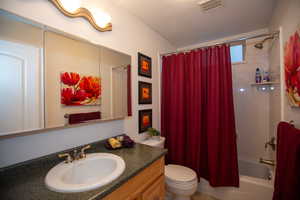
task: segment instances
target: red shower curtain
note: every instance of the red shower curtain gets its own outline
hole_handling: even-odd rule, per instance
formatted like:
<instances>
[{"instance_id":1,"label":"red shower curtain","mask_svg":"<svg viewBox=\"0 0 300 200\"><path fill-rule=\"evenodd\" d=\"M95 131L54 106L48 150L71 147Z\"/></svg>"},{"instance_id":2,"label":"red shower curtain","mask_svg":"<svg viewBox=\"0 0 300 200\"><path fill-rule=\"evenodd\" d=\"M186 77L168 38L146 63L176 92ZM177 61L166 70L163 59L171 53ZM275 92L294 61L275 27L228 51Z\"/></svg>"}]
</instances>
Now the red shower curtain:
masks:
<instances>
[{"instance_id":1,"label":"red shower curtain","mask_svg":"<svg viewBox=\"0 0 300 200\"><path fill-rule=\"evenodd\" d=\"M239 180L237 158L236 136L234 115L230 50L227 45L222 45L209 48L192 51L188 53L183 53L163 57L162 88L162 133L166 138L166 146L169 150L167 157L167 163L179 164L187 166L195 170L199 176L208 180L212 186L239 186Z\"/></svg>"}]
</instances>

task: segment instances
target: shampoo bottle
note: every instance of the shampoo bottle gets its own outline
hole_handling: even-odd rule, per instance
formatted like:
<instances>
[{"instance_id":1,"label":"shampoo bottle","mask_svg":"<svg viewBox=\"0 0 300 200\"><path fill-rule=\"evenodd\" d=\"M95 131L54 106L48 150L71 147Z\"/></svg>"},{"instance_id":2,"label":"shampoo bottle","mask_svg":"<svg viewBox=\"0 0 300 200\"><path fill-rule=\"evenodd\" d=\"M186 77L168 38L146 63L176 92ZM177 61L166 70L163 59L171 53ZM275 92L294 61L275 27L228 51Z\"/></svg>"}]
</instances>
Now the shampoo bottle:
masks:
<instances>
[{"instance_id":1,"label":"shampoo bottle","mask_svg":"<svg viewBox=\"0 0 300 200\"><path fill-rule=\"evenodd\" d=\"M262 80L261 71L258 67L256 70L255 77L255 82L257 83L261 83Z\"/></svg>"}]
</instances>

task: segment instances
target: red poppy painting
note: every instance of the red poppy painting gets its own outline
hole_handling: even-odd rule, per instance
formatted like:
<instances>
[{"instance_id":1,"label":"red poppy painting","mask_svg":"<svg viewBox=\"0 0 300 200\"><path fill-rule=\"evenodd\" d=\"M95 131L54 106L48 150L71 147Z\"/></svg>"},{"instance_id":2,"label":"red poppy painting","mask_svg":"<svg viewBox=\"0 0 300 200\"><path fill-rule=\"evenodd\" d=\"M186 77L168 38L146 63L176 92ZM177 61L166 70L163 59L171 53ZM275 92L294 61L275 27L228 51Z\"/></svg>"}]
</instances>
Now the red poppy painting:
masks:
<instances>
[{"instance_id":1,"label":"red poppy painting","mask_svg":"<svg viewBox=\"0 0 300 200\"><path fill-rule=\"evenodd\" d=\"M72 72L63 72L60 74L61 88L61 104L68 106L92 105L100 105L101 89L101 84L100 79L99 77L91 76L83 76L78 73Z\"/></svg>"},{"instance_id":2,"label":"red poppy painting","mask_svg":"<svg viewBox=\"0 0 300 200\"><path fill-rule=\"evenodd\" d=\"M284 59L285 75L286 89L287 95L292 106L300 107L300 39L299 34L300 36L300 30L298 30L291 36L290 37L288 41L286 42L284 50Z\"/></svg>"}]
</instances>

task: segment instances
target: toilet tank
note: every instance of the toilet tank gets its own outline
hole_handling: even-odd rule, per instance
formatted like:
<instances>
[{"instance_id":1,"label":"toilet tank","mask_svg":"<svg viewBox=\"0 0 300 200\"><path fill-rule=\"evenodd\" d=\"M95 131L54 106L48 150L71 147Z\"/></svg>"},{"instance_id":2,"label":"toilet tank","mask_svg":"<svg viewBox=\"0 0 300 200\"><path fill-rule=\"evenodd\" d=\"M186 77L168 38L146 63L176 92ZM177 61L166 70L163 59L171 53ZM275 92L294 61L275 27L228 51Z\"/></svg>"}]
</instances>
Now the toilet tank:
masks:
<instances>
[{"instance_id":1,"label":"toilet tank","mask_svg":"<svg viewBox=\"0 0 300 200\"><path fill-rule=\"evenodd\" d=\"M166 137L159 137L157 138L151 137L141 142L141 144L143 144L154 147L163 148L164 148L165 138Z\"/></svg>"}]
</instances>

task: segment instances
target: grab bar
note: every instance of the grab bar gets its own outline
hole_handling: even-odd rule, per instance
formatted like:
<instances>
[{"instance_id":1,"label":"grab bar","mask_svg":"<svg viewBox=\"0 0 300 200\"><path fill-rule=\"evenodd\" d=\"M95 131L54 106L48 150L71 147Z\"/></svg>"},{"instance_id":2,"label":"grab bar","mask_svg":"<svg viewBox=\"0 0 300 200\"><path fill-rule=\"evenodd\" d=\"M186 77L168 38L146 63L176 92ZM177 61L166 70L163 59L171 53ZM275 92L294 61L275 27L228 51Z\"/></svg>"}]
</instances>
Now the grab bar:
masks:
<instances>
[{"instance_id":1,"label":"grab bar","mask_svg":"<svg viewBox=\"0 0 300 200\"><path fill-rule=\"evenodd\" d=\"M268 164L266 165L275 166L276 165L274 160L271 160L260 158L259 162L263 164Z\"/></svg>"}]
</instances>

